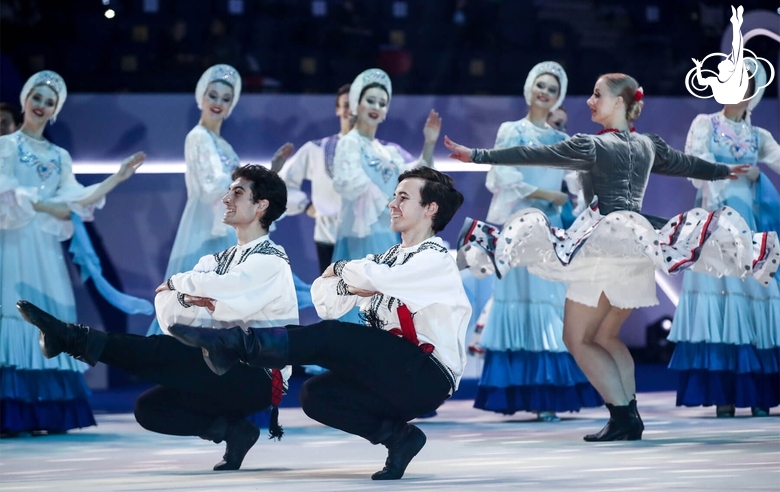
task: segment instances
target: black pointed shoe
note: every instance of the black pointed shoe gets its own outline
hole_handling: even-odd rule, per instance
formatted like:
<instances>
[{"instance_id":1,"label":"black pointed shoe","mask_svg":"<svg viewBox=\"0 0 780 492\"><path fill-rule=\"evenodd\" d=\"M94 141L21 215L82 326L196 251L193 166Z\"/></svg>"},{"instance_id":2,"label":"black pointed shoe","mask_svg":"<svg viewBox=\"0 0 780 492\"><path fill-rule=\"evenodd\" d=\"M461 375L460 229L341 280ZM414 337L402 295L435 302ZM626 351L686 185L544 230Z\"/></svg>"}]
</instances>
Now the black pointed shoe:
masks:
<instances>
[{"instance_id":1,"label":"black pointed shoe","mask_svg":"<svg viewBox=\"0 0 780 492\"><path fill-rule=\"evenodd\" d=\"M230 424L225 434L224 439L226 446L226 450L222 461L214 466L214 471L226 471L239 469L247 453L251 449L258 439L260 434L259 428L253 423L243 419Z\"/></svg>"},{"instance_id":2,"label":"black pointed shoe","mask_svg":"<svg viewBox=\"0 0 780 492\"><path fill-rule=\"evenodd\" d=\"M107 336L105 332L93 330L86 326L63 322L28 301L21 300L16 303L17 308L24 319L35 326L40 330L39 343L43 355L47 358L52 358L64 352L93 366L97 363L104 349Z\"/></svg>"},{"instance_id":3,"label":"black pointed shoe","mask_svg":"<svg viewBox=\"0 0 780 492\"><path fill-rule=\"evenodd\" d=\"M427 439L424 433L417 427L413 425L404 423L387 439L382 443L388 448L388 456L383 469L377 472L372 475L372 480L396 480L402 478L408 465L424 446Z\"/></svg>"}]
</instances>

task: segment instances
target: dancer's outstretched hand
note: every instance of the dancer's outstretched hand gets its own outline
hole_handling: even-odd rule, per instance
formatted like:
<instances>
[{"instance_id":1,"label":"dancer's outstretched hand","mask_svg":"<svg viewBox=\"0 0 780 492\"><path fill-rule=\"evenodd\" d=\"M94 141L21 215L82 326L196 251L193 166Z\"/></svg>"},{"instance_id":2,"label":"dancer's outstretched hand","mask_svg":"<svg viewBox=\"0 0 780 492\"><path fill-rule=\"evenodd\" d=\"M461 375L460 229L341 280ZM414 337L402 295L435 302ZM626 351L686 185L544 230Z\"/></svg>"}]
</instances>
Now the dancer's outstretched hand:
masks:
<instances>
[{"instance_id":1,"label":"dancer's outstretched hand","mask_svg":"<svg viewBox=\"0 0 780 492\"><path fill-rule=\"evenodd\" d=\"M442 120L438 113L432 109L429 114L425 123L423 131L426 143L436 143L439 137L441 128Z\"/></svg>"},{"instance_id":2,"label":"dancer's outstretched hand","mask_svg":"<svg viewBox=\"0 0 780 492\"><path fill-rule=\"evenodd\" d=\"M454 159L464 162L471 162L472 149L456 143L450 139L445 134L444 141L445 146L453 152L448 156Z\"/></svg>"},{"instance_id":3,"label":"dancer's outstretched hand","mask_svg":"<svg viewBox=\"0 0 780 492\"><path fill-rule=\"evenodd\" d=\"M736 180L741 176L748 174L750 170L751 166L748 164L743 164L741 165L736 165L730 166L732 172L728 175L728 179L732 180Z\"/></svg>"},{"instance_id":4,"label":"dancer's outstretched hand","mask_svg":"<svg viewBox=\"0 0 780 492\"><path fill-rule=\"evenodd\" d=\"M288 142L281 146L275 153L272 158L271 165L271 171L278 173L284 165L287 159L291 156L293 152L295 147L292 143Z\"/></svg>"},{"instance_id":5,"label":"dancer's outstretched hand","mask_svg":"<svg viewBox=\"0 0 780 492\"><path fill-rule=\"evenodd\" d=\"M146 158L146 154L143 152L138 152L123 160L119 170L116 174L120 181L123 181L131 177L144 162Z\"/></svg>"}]
</instances>

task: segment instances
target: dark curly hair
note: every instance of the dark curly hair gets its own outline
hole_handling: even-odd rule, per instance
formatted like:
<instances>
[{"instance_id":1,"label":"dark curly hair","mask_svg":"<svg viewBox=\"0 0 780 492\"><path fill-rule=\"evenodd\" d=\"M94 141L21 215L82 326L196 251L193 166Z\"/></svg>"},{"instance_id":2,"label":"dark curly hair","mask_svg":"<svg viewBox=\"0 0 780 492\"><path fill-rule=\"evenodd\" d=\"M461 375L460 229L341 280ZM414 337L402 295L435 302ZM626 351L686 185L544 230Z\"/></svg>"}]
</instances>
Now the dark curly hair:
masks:
<instances>
[{"instance_id":1,"label":"dark curly hair","mask_svg":"<svg viewBox=\"0 0 780 492\"><path fill-rule=\"evenodd\" d=\"M260 165L253 164L249 164L245 166L237 168L232 174L232 180L243 178L251 182L252 198L252 202L256 203L263 199L268 200L269 205L260 221L262 226L266 229L286 211L287 199L287 189L283 180L274 172Z\"/></svg>"},{"instance_id":2,"label":"dark curly hair","mask_svg":"<svg viewBox=\"0 0 780 492\"><path fill-rule=\"evenodd\" d=\"M432 220L432 230L437 233L445 228L464 201L464 197L454 186L454 180L449 176L429 167L420 167L401 173L398 179L399 183L405 179L418 178L426 181L421 190L421 205L425 206L431 203L437 203L438 209Z\"/></svg>"}]
</instances>

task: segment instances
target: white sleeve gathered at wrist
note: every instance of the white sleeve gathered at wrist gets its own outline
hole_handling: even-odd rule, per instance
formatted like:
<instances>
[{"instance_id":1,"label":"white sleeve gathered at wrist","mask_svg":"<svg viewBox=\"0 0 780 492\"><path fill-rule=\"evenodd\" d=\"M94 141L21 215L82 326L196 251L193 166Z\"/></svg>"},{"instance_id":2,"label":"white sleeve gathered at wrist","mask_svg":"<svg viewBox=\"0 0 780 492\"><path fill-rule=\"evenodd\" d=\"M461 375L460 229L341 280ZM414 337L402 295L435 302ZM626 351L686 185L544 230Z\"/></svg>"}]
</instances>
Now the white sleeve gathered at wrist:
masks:
<instances>
[{"instance_id":1,"label":"white sleeve gathered at wrist","mask_svg":"<svg viewBox=\"0 0 780 492\"><path fill-rule=\"evenodd\" d=\"M344 281L339 277L335 276L326 278L320 277L314 280L311 287L312 301L319 317L323 319L336 319L346 314L356 306L361 298L355 295L345 295L339 291L339 287Z\"/></svg>"}]
</instances>

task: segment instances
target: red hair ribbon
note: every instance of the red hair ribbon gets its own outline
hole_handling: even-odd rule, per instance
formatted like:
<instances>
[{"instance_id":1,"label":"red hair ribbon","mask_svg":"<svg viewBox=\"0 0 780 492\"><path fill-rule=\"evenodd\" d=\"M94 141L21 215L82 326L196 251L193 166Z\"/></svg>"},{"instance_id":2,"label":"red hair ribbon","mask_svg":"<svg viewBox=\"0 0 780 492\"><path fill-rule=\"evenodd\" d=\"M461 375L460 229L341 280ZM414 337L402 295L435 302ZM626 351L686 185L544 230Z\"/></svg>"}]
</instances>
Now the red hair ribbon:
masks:
<instances>
[{"instance_id":1,"label":"red hair ribbon","mask_svg":"<svg viewBox=\"0 0 780 492\"><path fill-rule=\"evenodd\" d=\"M635 95L635 101L638 102L642 100L644 95L644 92L642 87L640 87L636 90Z\"/></svg>"}]
</instances>

